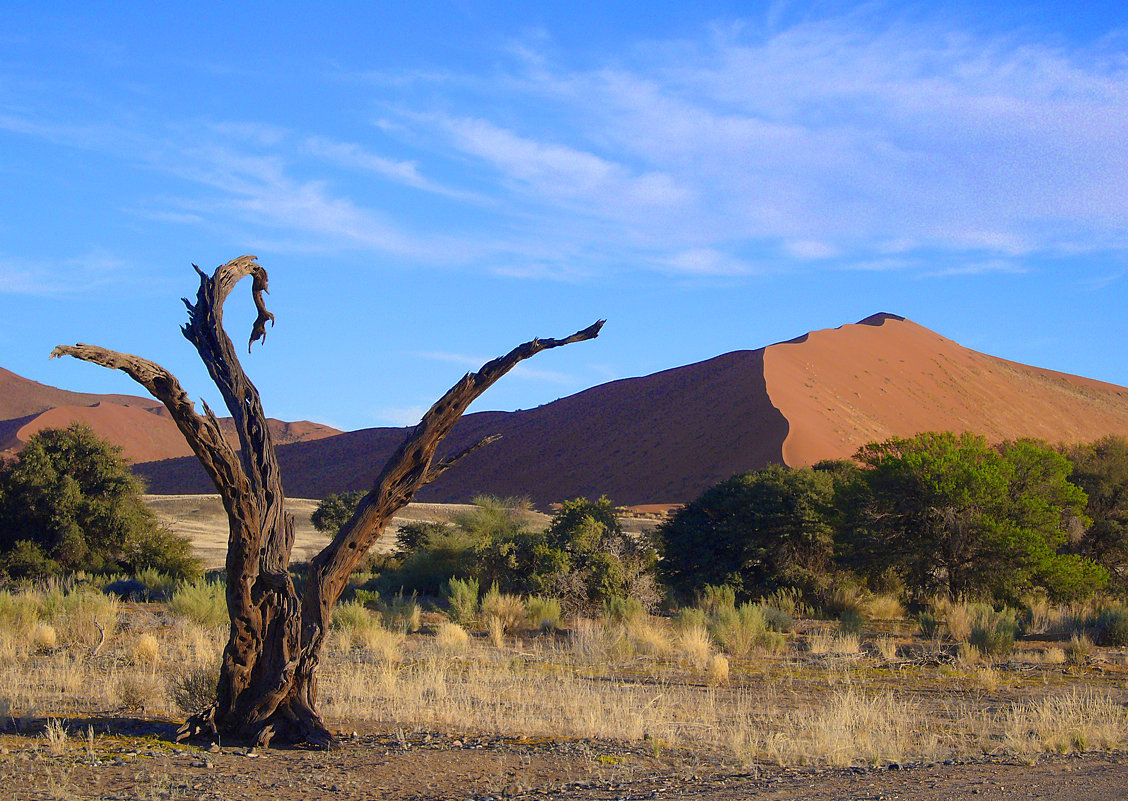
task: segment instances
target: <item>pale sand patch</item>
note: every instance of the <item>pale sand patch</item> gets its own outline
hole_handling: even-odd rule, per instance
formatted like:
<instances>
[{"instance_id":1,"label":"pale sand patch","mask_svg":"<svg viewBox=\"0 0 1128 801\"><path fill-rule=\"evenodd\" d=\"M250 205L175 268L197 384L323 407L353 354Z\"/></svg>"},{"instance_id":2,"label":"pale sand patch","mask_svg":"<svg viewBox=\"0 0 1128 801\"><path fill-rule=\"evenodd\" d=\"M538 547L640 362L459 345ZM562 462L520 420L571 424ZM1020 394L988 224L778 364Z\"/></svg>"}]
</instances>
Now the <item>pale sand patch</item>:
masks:
<instances>
[{"instance_id":1,"label":"pale sand patch","mask_svg":"<svg viewBox=\"0 0 1128 801\"><path fill-rule=\"evenodd\" d=\"M227 549L228 533L227 518L218 495L145 495L144 502L172 532L188 537L192 542L197 554L209 569L223 566ZM373 552L386 552L394 548L396 534L402 524L409 522L450 522L455 514L475 508L468 504L446 504L412 503L395 516L387 529L373 547ZM287 509L295 516L295 542L291 560L295 562L311 559L328 541L328 537L315 529L310 518L319 501L315 499L287 498ZM529 512L530 524L535 527L547 525L548 515Z\"/></svg>"}]
</instances>

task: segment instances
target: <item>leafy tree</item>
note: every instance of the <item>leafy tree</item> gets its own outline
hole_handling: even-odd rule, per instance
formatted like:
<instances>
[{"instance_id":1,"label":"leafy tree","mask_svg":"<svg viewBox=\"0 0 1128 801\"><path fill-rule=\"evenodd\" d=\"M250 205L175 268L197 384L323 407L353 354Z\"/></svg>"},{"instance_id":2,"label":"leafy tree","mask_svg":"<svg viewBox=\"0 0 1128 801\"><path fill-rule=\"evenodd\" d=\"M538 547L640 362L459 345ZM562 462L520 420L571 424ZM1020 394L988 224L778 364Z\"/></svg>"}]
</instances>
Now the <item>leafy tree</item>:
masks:
<instances>
[{"instance_id":1,"label":"leafy tree","mask_svg":"<svg viewBox=\"0 0 1128 801\"><path fill-rule=\"evenodd\" d=\"M686 600L705 585L726 585L734 589L738 600L750 600L787 585L810 589L833 571L834 534L831 504L834 495L835 471L772 466L732 477L709 489L698 498L680 509L657 530L661 553L659 565L660 576L675 593Z\"/></svg>"},{"instance_id":2,"label":"leafy tree","mask_svg":"<svg viewBox=\"0 0 1128 801\"><path fill-rule=\"evenodd\" d=\"M341 493L331 494L321 500L311 515L311 522L316 530L330 535L334 534L346 523L350 520L364 494L360 491L349 491Z\"/></svg>"},{"instance_id":3,"label":"leafy tree","mask_svg":"<svg viewBox=\"0 0 1128 801\"><path fill-rule=\"evenodd\" d=\"M1085 492L1068 481L1071 466L1062 456L1040 443L1024 440L991 448L982 436L926 431L911 438L896 437L863 447L855 457L865 467L852 491L853 508L846 514L852 528L848 539L855 564L877 572L890 568L898 572L911 592L920 595L942 593L1012 600L1029 589L1042 588L1058 599L1084 595L1103 585L1108 574L1090 560L1063 552L1071 531L1084 526Z\"/></svg>"},{"instance_id":4,"label":"leafy tree","mask_svg":"<svg viewBox=\"0 0 1128 801\"><path fill-rule=\"evenodd\" d=\"M528 573L538 585L531 591L559 596L572 608L601 606L610 598L618 596L634 596L645 603L651 604L658 600L650 585L656 555L644 543L634 541L623 529L609 498L601 497L595 501L579 498L564 502L551 520L542 541L533 545Z\"/></svg>"},{"instance_id":5,"label":"leafy tree","mask_svg":"<svg viewBox=\"0 0 1128 801\"><path fill-rule=\"evenodd\" d=\"M1128 583L1128 439L1110 435L1090 444L1072 447L1065 452L1073 467L1071 481L1084 489L1088 498L1086 513L1091 519L1091 524L1077 543L1077 552L1092 559L1106 568L1120 587Z\"/></svg>"},{"instance_id":6,"label":"leafy tree","mask_svg":"<svg viewBox=\"0 0 1128 801\"><path fill-rule=\"evenodd\" d=\"M153 514L141 501L142 488L121 457L121 449L99 438L89 427L75 423L65 429L46 429L33 435L15 461L0 465L0 549L7 574L18 577L30 577L80 570L96 572L135 572L148 566L180 577L192 577L201 570L188 541L161 528Z\"/></svg>"}]
</instances>

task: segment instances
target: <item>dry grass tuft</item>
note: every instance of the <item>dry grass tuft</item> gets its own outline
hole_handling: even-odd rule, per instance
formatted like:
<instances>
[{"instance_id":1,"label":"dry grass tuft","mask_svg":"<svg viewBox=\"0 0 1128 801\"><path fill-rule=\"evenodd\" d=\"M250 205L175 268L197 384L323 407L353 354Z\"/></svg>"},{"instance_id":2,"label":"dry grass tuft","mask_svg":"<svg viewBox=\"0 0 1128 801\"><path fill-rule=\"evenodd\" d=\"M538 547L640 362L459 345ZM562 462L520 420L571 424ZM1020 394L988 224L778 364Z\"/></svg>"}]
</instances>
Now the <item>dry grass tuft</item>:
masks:
<instances>
[{"instance_id":1,"label":"dry grass tuft","mask_svg":"<svg viewBox=\"0 0 1128 801\"><path fill-rule=\"evenodd\" d=\"M1044 752L1068 753L1088 750L1122 748L1128 737L1128 708L1104 695L1100 695L1089 690L1074 690L1065 694L1048 696L1013 705L1004 717L1004 736L1006 745L1019 754L1033 754Z\"/></svg>"},{"instance_id":2,"label":"dry grass tuft","mask_svg":"<svg viewBox=\"0 0 1128 801\"><path fill-rule=\"evenodd\" d=\"M468 632L461 626L454 622L444 621L439 624L435 637L435 644L440 650L448 652L460 652L466 650L470 640Z\"/></svg>"},{"instance_id":3,"label":"dry grass tuft","mask_svg":"<svg viewBox=\"0 0 1128 801\"><path fill-rule=\"evenodd\" d=\"M709 685L714 686L724 684L728 682L730 669L729 661L725 655L721 654L715 654L708 660L706 672L706 679Z\"/></svg>"},{"instance_id":4,"label":"dry grass tuft","mask_svg":"<svg viewBox=\"0 0 1128 801\"><path fill-rule=\"evenodd\" d=\"M37 652L43 653L53 651L57 646L57 633L55 627L49 624L43 623L38 623L32 631L31 636L31 641L34 648Z\"/></svg>"},{"instance_id":5,"label":"dry grass tuft","mask_svg":"<svg viewBox=\"0 0 1128 801\"><path fill-rule=\"evenodd\" d=\"M697 670L703 670L709 662L713 650L712 642L706 629L703 625L689 625L677 633L674 643L674 648L683 660L687 662Z\"/></svg>"}]
</instances>

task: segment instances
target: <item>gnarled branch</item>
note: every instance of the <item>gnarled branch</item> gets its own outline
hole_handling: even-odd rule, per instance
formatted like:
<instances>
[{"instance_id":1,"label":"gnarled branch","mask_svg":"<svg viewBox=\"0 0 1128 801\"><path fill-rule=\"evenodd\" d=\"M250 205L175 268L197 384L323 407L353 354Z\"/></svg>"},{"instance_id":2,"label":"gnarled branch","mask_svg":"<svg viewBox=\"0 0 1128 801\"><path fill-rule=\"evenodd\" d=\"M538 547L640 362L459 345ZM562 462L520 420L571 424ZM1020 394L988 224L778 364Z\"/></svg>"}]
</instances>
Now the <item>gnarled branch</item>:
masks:
<instances>
[{"instance_id":1,"label":"gnarled branch","mask_svg":"<svg viewBox=\"0 0 1128 801\"><path fill-rule=\"evenodd\" d=\"M193 403L174 375L158 364L140 357L95 346L80 343L72 346L60 345L51 352L50 358L68 356L124 372L148 390L152 396L163 404L224 499L226 505L234 503L238 495L247 491L249 486L238 457L223 435L214 416L205 405L206 416L197 414Z\"/></svg>"},{"instance_id":2,"label":"gnarled branch","mask_svg":"<svg viewBox=\"0 0 1128 801\"><path fill-rule=\"evenodd\" d=\"M468 452L488 443L483 441L434 467L431 463L438 445L476 399L520 362L545 350L596 338L605 322L601 320L563 339L534 339L487 363L476 372L468 373L434 404L393 455L388 459L369 492L361 501L351 520L342 527L333 541L313 559L311 570L318 580L307 582L306 612L316 600L318 607L335 603L349 574L382 532L394 513L407 504L421 487L432 481ZM319 599L310 598L310 592L323 594Z\"/></svg>"}]
</instances>

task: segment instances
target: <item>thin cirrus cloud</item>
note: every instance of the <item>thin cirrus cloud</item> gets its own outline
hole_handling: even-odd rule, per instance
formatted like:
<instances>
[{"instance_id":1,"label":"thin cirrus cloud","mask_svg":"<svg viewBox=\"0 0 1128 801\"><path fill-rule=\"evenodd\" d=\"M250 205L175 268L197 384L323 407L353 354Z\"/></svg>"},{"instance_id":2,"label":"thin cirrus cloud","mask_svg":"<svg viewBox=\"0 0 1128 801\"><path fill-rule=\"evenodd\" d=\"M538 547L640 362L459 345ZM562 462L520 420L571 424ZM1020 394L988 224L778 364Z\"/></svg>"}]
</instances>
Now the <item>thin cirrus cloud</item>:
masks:
<instances>
[{"instance_id":1,"label":"thin cirrus cloud","mask_svg":"<svg viewBox=\"0 0 1128 801\"><path fill-rule=\"evenodd\" d=\"M870 29L841 18L804 23L765 36L741 29L717 29L700 39L650 43L595 69L577 70L546 57L526 58L503 80L477 83L467 93L507 109L507 125L464 112L459 94L451 91L445 116L433 116L449 147L497 172L500 186L514 198L525 195L568 215L634 222L630 234L648 248L665 249L665 257L642 261L701 273L703 265L746 261L751 254L770 252L801 260L869 260L890 250L977 253L1010 260L1037 253L1126 248L1128 150L1108 145L1128 140L1128 65L1097 51L1026 41L1017 36L980 36L937 23L905 23ZM519 120L522 105L530 108L529 118Z\"/></svg>"},{"instance_id":2,"label":"thin cirrus cloud","mask_svg":"<svg viewBox=\"0 0 1128 801\"><path fill-rule=\"evenodd\" d=\"M1128 141L1128 63L1097 45L1049 44L1017 34L984 35L943 20L884 23L857 13L787 25L720 24L674 40L636 41L578 67L541 35L501 53L488 72L452 74L437 67L398 76L325 77L327 91L349 93L349 106L367 103L377 111L369 130L353 128L347 137L282 118L251 121L145 120L143 112L112 122L92 117L72 124L62 110L0 116L0 131L103 154L181 181L121 204L169 225L208 226L245 240L285 239L288 248L385 254L423 265L451 264L534 280L585 280L609 271L639 271L688 277L757 275L775 269L895 269L933 275L1009 270L1029 256L1128 252L1128 149L1110 144ZM935 254L955 255L972 265L936 271ZM8 268L5 286L31 286L35 278ZM421 210L420 197L438 207L434 215Z\"/></svg>"}]
</instances>

